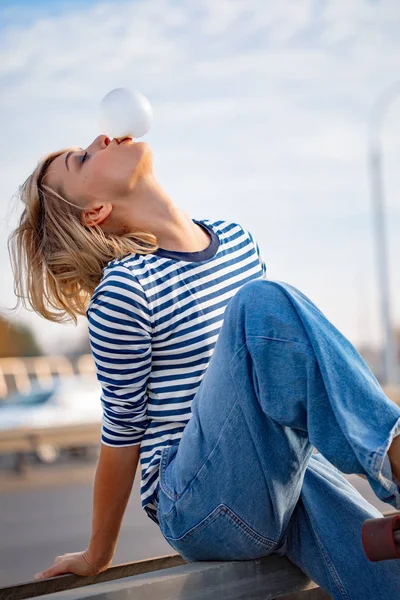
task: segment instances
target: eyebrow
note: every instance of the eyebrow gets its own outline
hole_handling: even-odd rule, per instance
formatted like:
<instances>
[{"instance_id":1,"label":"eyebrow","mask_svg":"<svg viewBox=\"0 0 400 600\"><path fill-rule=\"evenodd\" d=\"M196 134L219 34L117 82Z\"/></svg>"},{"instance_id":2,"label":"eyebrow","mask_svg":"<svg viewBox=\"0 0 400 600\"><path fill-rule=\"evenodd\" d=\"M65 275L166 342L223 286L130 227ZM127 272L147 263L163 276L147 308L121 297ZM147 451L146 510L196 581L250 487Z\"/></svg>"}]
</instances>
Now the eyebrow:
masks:
<instances>
[{"instance_id":1,"label":"eyebrow","mask_svg":"<svg viewBox=\"0 0 400 600\"><path fill-rule=\"evenodd\" d=\"M69 158L72 153L72 151L69 151L66 156L65 159L65 164L68 171L69 171L68 160Z\"/></svg>"},{"instance_id":2,"label":"eyebrow","mask_svg":"<svg viewBox=\"0 0 400 600\"><path fill-rule=\"evenodd\" d=\"M70 155L74 154L74 151L69 151L66 156L65 159L65 164L68 171L69 171L68 160L70 156ZM83 148L78 148L82 151L83 151Z\"/></svg>"}]
</instances>

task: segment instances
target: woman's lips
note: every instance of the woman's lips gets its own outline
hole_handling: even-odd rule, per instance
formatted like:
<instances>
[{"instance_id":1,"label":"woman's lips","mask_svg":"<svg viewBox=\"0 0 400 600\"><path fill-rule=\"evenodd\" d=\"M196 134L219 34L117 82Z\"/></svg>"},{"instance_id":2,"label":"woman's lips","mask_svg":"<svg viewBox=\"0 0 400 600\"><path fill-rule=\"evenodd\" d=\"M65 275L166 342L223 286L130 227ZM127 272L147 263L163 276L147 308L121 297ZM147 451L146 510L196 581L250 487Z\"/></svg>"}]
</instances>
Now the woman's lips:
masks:
<instances>
[{"instance_id":1,"label":"woman's lips","mask_svg":"<svg viewBox=\"0 0 400 600\"><path fill-rule=\"evenodd\" d=\"M114 138L114 139L117 144L118 145L124 142L133 142L133 140L132 138L127 136L128 137L120 138Z\"/></svg>"}]
</instances>

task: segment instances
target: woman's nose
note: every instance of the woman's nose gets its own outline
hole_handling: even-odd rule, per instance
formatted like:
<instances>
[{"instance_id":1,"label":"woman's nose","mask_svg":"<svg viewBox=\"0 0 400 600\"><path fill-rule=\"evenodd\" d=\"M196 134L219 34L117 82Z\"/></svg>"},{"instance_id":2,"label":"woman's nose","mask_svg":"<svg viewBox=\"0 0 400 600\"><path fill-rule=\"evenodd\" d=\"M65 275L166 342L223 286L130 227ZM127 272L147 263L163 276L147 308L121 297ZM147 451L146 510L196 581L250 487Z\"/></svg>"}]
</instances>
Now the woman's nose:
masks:
<instances>
[{"instance_id":1,"label":"woman's nose","mask_svg":"<svg viewBox=\"0 0 400 600\"><path fill-rule=\"evenodd\" d=\"M92 143L90 146L92 150L101 150L105 148L110 144L110 140L107 136L103 135L99 135Z\"/></svg>"}]
</instances>

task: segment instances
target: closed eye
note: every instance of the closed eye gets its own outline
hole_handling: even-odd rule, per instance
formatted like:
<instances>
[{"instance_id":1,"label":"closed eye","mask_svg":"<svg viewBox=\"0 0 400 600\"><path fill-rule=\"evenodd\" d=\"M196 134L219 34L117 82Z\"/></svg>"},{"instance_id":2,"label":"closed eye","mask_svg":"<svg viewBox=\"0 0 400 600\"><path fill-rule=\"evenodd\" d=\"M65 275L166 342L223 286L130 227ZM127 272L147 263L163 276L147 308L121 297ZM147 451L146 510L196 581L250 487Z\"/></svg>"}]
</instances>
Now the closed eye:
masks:
<instances>
[{"instance_id":1,"label":"closed eye","mask_svg":"<svg viewBox=\"0 0 400 600\"><path fill-rule=\"evenodd\" d=\"M89 158L89 155L87 151L83 154L85 155L81 155L80 164L82 165L85 161L85 160Z\"/></svg>"}]
</instances>

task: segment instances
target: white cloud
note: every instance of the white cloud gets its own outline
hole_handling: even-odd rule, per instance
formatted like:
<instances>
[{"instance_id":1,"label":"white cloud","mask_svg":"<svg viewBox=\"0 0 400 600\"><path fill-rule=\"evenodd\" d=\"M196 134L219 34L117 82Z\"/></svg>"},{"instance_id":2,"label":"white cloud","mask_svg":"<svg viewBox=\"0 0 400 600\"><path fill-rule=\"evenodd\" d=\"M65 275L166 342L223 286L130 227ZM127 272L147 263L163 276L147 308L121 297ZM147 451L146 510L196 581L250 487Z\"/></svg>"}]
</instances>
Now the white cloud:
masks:
<instances>
[{"instance_id":1,"label":"white cloud","mask_svg":"<svg viewBox=\"0 0 400 600\"><path fill-rule=\"evenodd\" d=\"M0 43L0 109L3 141L0 151L3 173L1 184L3 240L13 225L13 217L6 218L8 198L33 167L37 159L48 150L73 144L86 145L98 132L96 111L100 99L109 89L123 84L142 90L151 100L155 113L155 125L146 138L154 152L156 172L162 184L181 207L197 217L215 216L240 221L253 231L263 249L272 277L289 281L307 292L348 336L357 341L361 336L358 330L359 288L376 289L366 158L366 120L374 97L396 78L400 55L400 43L397 33L400 23L397 0L376 3L365 0L331 0L320 4L309 0L188 1L179 4L171 0L143 0L132 2L107 2L69 9L67 3L59 14L32 13L32 18L2 29ZM384 129L386 182L392 222L400 209L395 169L399 150L400 110L389 112ZM49 331L68 337L74 329L48 324L35 317L32 322L45 341ZM364 335L379 340L376 292L371 291L369 308L371 327ZM0 261L8 289L2 300L4 308L13 302L5 243L0 250ZM399 299L400 282L392 260L393 299ZM399 255L399 242L391 229L391 256ZM355 271L362 283L354 284Z\"/></svg>"}]
</instances>

